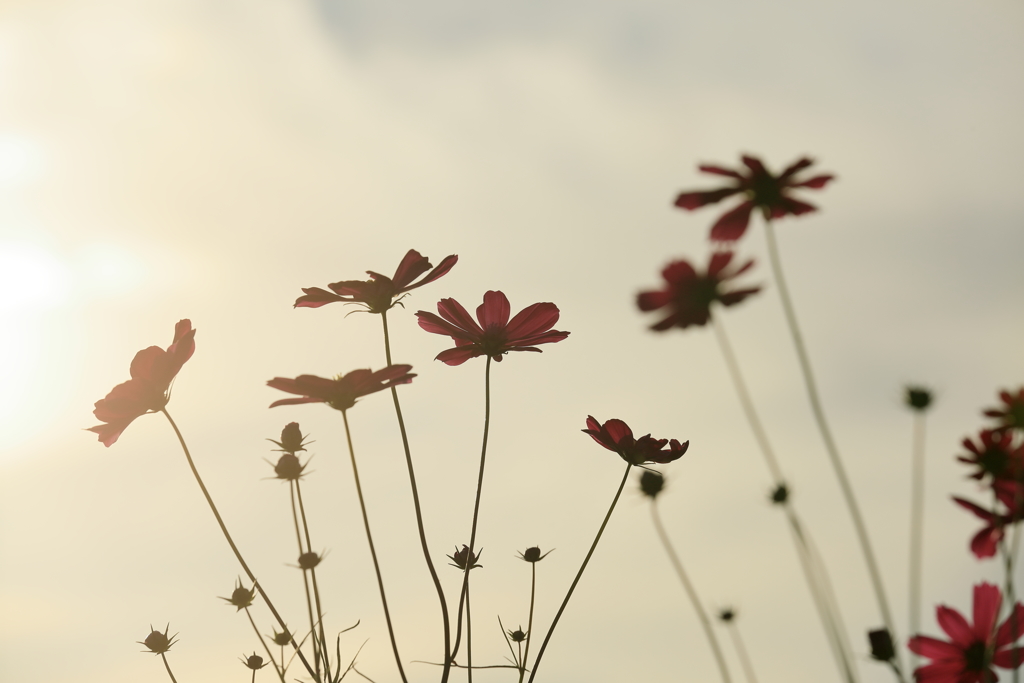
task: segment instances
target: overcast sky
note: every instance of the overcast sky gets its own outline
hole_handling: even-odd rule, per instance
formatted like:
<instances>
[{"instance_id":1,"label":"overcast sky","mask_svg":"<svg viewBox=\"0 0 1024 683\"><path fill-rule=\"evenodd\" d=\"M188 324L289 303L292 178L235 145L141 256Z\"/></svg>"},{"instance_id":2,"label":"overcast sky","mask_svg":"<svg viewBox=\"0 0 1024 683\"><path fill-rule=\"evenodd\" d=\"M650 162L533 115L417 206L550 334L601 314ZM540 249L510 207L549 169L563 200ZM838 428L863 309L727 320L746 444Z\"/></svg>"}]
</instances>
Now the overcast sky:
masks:
<instances>
[{"instance_id":1,"label":"overcast sky","mask_svg":"<svg viewBox=\"0 0 1024 683\"><path fill-rule=\"evenodd\" d=\"M452 296L471 309L489 288L505 291L515 311L541 300L558 304L569 338L536 354L511 354L494 368L491 442L480 533L484 568L474 573L474 660L500 664L507 651L495 615L509 627L527 623L529 568L515 553L533 545L557 550L539 564L537 634L544 634L621 478L621 461L580 433L586 416L624 419L639 433L691 441L689 453L663 469L670 483L659 504L669 532L707 608L733 605L762 683L836 680L836 672L800 575L782 515L766 501L772 484L742 415L713 335L708 328L655 334L633 301L674 257L706 263L708 228L723 207L688 213L671 208L676 192L720 184L696 171L700 162L736 166L741 152L759 155L775 170L806 154L837 181L803 196L822 210L777 224L782 257L833 428L867 518L902 637L906 639L910 417L899 401L908 381L935 387L938 403L929 417L924 630L936 636L935 603L969 610L973 583L1003 580L997 561L977 562L966 549L979 521L950 503L952 493L985 501L954 457L1000 389L1024 385L1023 269L1024 11L1019 2L675 2L250 1L7 0L0 13L0 460L0 679L45 683L167 680L159 660L138 652L151 624L181 634L168 657L181 683L249 680L237 657L260 647L244 617L222 603L240 573L162 416L143 416L108 450L90 434L92 404L124 379L138 349L170 343L175 321L191 318L198 350L179 375L170 406L242 550L297 629L303 613L286 489L270 477L271 438L294 419L316 440L308 490L314 546L328 550L323 572L330 630L361 624L342 638L342 649L377 683L397 681L355 498L340 416L323 406L266 407L283 395L265 386L267 379L383 366L379 321L336 304L315 310L291 308L301 288L393 270L408 249L461 259L446 277L413 293L392 316L396 362L411 363L419 377L402 391L434 559L453 603L460 575L443 556L467 541L482 421L483 360L452 368L431 360L450 343L417 327L412 313ZM700 627L653 532L646 502L631 482L548 650L538 681L716 681L717 672ZM762 226L756 220L738 250L757 264L744 280L765 290L721 314L802 512L831 570L865 683L892 680L886 668L868 660L864 631L881 625L850 524L813 424L768 264ZM434 681L440 644L438 608L419 551L391 401L375 394L349 414L409 680ZM509 671L480 672L479 681L509 681ZM730 644L723 640L736 681L742 676Z\"/></svg>"}]
</instances>

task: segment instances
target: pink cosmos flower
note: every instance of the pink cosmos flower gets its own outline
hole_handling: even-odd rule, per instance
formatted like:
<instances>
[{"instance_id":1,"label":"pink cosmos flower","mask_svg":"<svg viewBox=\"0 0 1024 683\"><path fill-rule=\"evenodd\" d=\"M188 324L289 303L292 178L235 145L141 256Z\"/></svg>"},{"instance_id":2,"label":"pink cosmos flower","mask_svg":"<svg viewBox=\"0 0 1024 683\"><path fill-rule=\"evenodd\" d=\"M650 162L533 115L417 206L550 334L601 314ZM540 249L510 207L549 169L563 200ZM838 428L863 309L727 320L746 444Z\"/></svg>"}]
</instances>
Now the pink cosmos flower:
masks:
<instances>
[{"instance_id":1,"label":"pink cosmos flower","mask_svg":"<svg viewBox=\"0 0 1024 683\"><path fill-rule=\"evenodd\" d=\"M311 375L301 375L293 379L277 377L267 382L268 386L293 394L299 394L301 398L282 399L272 403L269 407L321 402L339 411L345 411L354 406L358 398L397 385L410 383L416 375L409 373L412 365L394 365L375 372L368 369L358 369L331 380Z\"/></svg>"},{"instance_id":2,"label":"pink cosmos flower","mask_svg":"<svg viewBox=\"0 0 1024 683\"><path fill-rule=\"evenodd\" d=\"M980 481L987 475L993 480L1014 481L1024 484L1024 444L1015 445L1012 433L1008 431L984 429L980 432L977 443L966 437L961 444L970 452L969 456L957 456L958 461L977 466L978 470L969 476Z\"/></svg>"},{"instance_id":3,"label":"pink cosmos flower","mask_svg":"<svg viewBox=\"0 0 1024 683\"><path fill-rule=\"evenodd\" d=\"M1012 393L1006 390L1000 392L1000 398L1003 404L1002 406L984 411L985 416L997 419L1000 423L997 429L1006 430L1016 429L1024 431L1024 387L1020 387L1017 391Z\"/></svg>"},{"instance_id":4,"label":"pink cosmos flower","mask_svg":"<svg viewBox=\"0 0 1024 683\"><path fill-rule=\"evenodd\" d=\"M336 282L328 285L332 292L319 288L303 288L304 295L296 300L294 306L316 308L332 302L342 302L355 303L365 306L369 313L382 313L391 308L405 293L434 281L446 274L458 261L457 255L450 255L441 261L436 267L432 267L428 259L415 250L409 250L399 265L393 277L389 278L373 271L367 271L372 279L364 281L358 280ZM417 282L413 280L430 270L426 276Z\"/></svg>"},{"instance_id":5,"label":"pink cosmos flower","mask_svg":"<svg viewBox=\"0 0 1024 683\"><path fill-rule=\"evenodd\" d=\"M611 419L602 424L589 415L586 422L588 428L581 431L590 435L599 444L605 448L617 453L627 462L633 465L639 465L650 462L659 463L668 463L681 457L688 449L689 441L681 443L677 440L655 439L649 434L636 439L628 425L621 420Z\"/></svg>"},{"instance_id":6,"label":"pink cosmos flower","mask_svg":"<svg viewBox=\"0 0 1024 683\"><path fill-rule=\"evenodd\" d=\"M138 352L131 363L130 370L131 379L114 387L105 398L95 403L94 416L104 423L87 429L98 434L98 440L108 447L115 443L120 435L134 419L142 415L163 409L169 400L170 384L182 367L194 353L195 348L194 337L195 333L188 318L176 323L173 342L166 350L156 346L149 347Z\"/></svg>"},{"instance_id":7,"label":"pink cosmos flower","mask_svg":"<svg viewBox=\"0 0 1024 683\"><path fill-rule=\"evenodd\" d=\"M1009 669L1017 668L1024 660L1024 648L1010 646L1024 633L1024 606L1017 602L1008 618L996 629L996 625L1002 601L1001 590L988 582L974 586L973 601L973 624L969 623L961 613L946 606L937 606L937 622L951 640L945 641L926 636L915 636L908 641L908 648L915 653L930 658L932 662L916 669L914 675L917 683L993 683L999 679L991 665Z\"/></svg>"},{"instance_id":8,"label":"pink cosmos flower","mask_svg":"<svg viewBox=\"0 0 1024 683\"><path fill-rule=\"evenodd\" d=\"M743 193L746 198L740 204L720 217L712 227L710 236L713 241L732 241L740 239L747 229L752 211L760 207L766 219L780 218L789 215L799 215L817 210L815 206L791 197L788 192L795 188L820 189L833 179L834 175L820 175L799 181L793 176L814 163L810 158L802 158L790 165L778 176L773 175L757 157L745 155L740 158L746 167L747 174L713 165L700 165L699 170L706 173L725 176L736 180L734 185L714 190L683 192L676 197L675 206L689 210L716 203L733 195Z\"/></svg>"},{"instance_id":9,"label":"pink cosmos flower","mask_svg":"<svg viewBox=\"0 0 1024 683\"><path fill-rule=\"evenodd\" d=\"M963 498L953 497L954 501L987 523L971 540L970 547L978 559L992 557L996 554L999 542L1003 539L1006 527L1024 520L1024 491L1019 484L1007 481L994 481L993 490L998 500L1005 508L1005 512L989 511Z\"/></svg>"},{"instance_id":10,"label":"pink cosmos flower","mask_svg":"<svg viewBox=\"0 0 1024 683\"><path fill-rule=\"evenodd\" d=\"M499 291L489 291L484 294L483 303L476 309L477 324L463 306L453 299L443 299L436 304L440 316L424 311L417 311L420 327L428 332L450 336L454 341L457 347L440 352L435 358L451 366L459 365L472 358L484 355L497 362L502 361L502 355L510 351L529 351L542 352L535 345L558 342L566 338L570 333L550 329L559 320L559 309L552 303L544 302L531 305L521 311L510 320L510 305L505 295Z\"/></svg>"},{"instance_id":11,"label":"pink cosmos flower","mask_svg":"<svg viewBox=\"0 0 1024 683\"><path fill-rule=\"evenodd\" d=\"M651 326L652 330L663 331L675 327L685 328L692 325L703 326L710 320L712 303L717 301L724 306L735 305L761 289L756 287L727 292L720 289L723 284L750 269L754 261L749 261L741 267L732 270L727 269L733 257L733 252L716 252L711 255L706 273L700 273L686 260L675 260L663 269L662 275L666 282L665 289L640 293L637 298L637 304L641 311L650 311L666 308L670 311L667 317Z\"/></svg>"}]
</instances>

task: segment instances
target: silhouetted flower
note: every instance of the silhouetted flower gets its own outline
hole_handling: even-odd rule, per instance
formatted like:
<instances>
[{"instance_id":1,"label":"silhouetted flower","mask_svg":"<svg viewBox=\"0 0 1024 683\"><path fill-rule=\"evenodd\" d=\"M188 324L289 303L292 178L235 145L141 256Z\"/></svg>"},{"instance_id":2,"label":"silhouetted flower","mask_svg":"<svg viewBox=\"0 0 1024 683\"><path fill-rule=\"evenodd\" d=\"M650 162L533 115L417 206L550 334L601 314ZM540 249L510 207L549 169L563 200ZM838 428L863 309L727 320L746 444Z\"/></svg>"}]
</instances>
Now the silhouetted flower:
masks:
<instances>
[{"instance_id":1,"label":"silhouetted flower","mask_svg":"<svg viewBox=\"0 0 1024 683\"><path fill-rule=\"evenodd\" d=\"M525 641L527 635L520 626L517 630L507 630L507 634L512 641L518 643Z\"/></svg>"},{"instance_id":2,"label":"silhouetted flower","mask_svg":"<svg viewBox=\"0 0 1024 683\"><path fill-rule=\"evenodd\" d=\"M255 597L255 588L251 589L245 589L239 580L238 588L237 586L232 593L230 598L221 598L237 608L238 611L251 606Z\"/></svg>"},{"instance_id":3,"label":"silhouetted flower","mask_svg":"<svg viewBox=\"0 0 1024 683\"><path fill-rule=\"evenodd\" d=\"M692 325L703 326L710 320L712 303L717 301L724 306L735 305L761 289L756 287L726 292L720 290L721 285L745 272L753 265L753 260L732 271L727 269L733 257L732 252L716 252L711 255L706 273L698 273L690 263L684 260L674 261L663 269L662 275L666 282L665 289L640 293L637 298L637 304L641 311L652 311L666 307L670 311L668 317L651 326L652 330L662 331L675 327L685 328Z\"/></svg>"},{"instance_id":4,"label":"silhouetted flower","mask_svg":"<svg viewBox=\"0 0 1024 683\"><path fill-rule=\"evenodd\" d=\"M954 501L988 523L971 539L970 548L979 559L995 556L998 545L1004 536L1006 527L1019 522L1024 518L1024 491L1016 484L1012 482L998 481L993 484L993 489L999 502L1007 509L1001 513L987 510L965 499L954 497Z\"/></svg>"},{"instance_id":5,"label":"silhouetted flower","mask_svg":"<svg viewBox=\"0 0 1024 683\"><path fill-rule=\"evenodd\" d=\"M188 318L176 323L173 342L166 350L156 346L146 348L136 354L130 366L131 379L114 387L105 398L95 403L94 417L105 423L88 429L98 434L98 439L107 447L111 446L132 421L142 415L163 409L168 402L171 383L183 365L192 355L195 349L194 338L195 333Z\"/></svg>"},{"instance_id":6,"label":"silhouetted flower","mask_svg":"<svg viewBox=\"0 0 1024 683\"><path fill-rule=\"evenodd\" d=\"M772 492L770 496L771 501L775 504L785 504L788 500L790 491L785 484L779 484Z\"/></svg>"},{"instance_id":7,"label":"silhouetted flower","mask_svg":"<svg viewBox=\"0 0 1024 683\"><path fill-rule=\"evenodd\" d=\"M449 336L455 341L456 347L441 352L435 358L451 366L459 365L472 358L484 355L497 362L502 361L502 355L510 351L541 351L536 345L558 342L566 338L570 333L550 329L559 320L559 309L552 303L536 303L522 310L510 320L510 305L505 295L499 291L489 291L484 294L483 303L476 309L477 324L463 306L453 299L443 299L436 304L440 316L424 311L417 311L420 327L428 332Z\"/></svg>"},{"instance_id":8,"label":"silhouetted flower","mask_svg":"<svg viewBox=\"0 0 1024 683\"><path fill-rule=\"evenodd\" d=\"M960 612L945 606L937 606L937 621L951 641L944 641L926 636L915 636L908 641L908 648L915 653L930 658L932 662L915 670L915 680L921 683L988 683L999 680L991 665L1007 669L1016 668L1024 661L1024 648L1009 647L1024 633L1024 606L1017 602L1006 619L996 630L996 625L1002 601L1001 590L988 582L974 586L973 603L973 624L969 623Z\"/></svg>"},{"instance_id":9,"label":"silhouetted flower","mask_svg":"<svg viewBox=\"0 0 1024 683\"><path fill-rule=\"evenodd\" d=\"M267 439L278 446L278 450L288 453L294 454L301 451L305 451L306 449L308 435L302 435L298 422L291 422L284 427L281 434L281 440L277 441L272 439Z\"/></svg>"},{"instance_id":10,"label":"silhouetted flower","mask_svg":"<svg viewBox=\"0 0 1024 683\"><path fill-rule=\"evenodd\" d=\"M887 662L895 658L895 647L890 632L885 628L868 631L868 637L871 650L871 657L876 660Z\"/></svg>"},{"instance_id":11,"label":"silhouetted flower","mask_svg":"<svg viewBox=\"0 0 1024 683\"><path fill-rule=\"evenodd\" d=\"M389 278L373 271L366 271L372 278L366 281L356 280L336 282L328 285L332 292L319 288L303 288L304 296L298 298L293 306L316 308L332 302L344 302L364 305L369 313L383 313L392 307L405 293L434 281L446 274L456 263L459 257L451 255L442 260L437 267L432 267L427 258L413 250L409 250L398 267L393 277ZM424 278L417 282L413 280L430 270Z\"/></svg>"},{"instance_id":12,"label":"silhouetted flower","mask_svg":"<svg viewBox=\"0 0 1024 683\"><path fill-rule=\"evenodd\" d=\"M998 429L1009 429L1024 430L1024 386L1013 393L1006 390L1000 392L1000 398L1003 404L1002 406L984 411L985 416L997 419L999 422Z\"/></svg>"},{"instance_id":13,"label":"silhouetted flower","mask_svg":"<svg viewBox=\"0 0 1024 683\"><path fill-rule=\"evenodd\" d=\"M607 420L603 425L590 415L586 421L588 429L580 430L588 434L600 445L619 454L625 461L633 465L640 465L648 462L667 463L679 458L686 452L689 442L681 443L677 440L655 439L648 435L635 439L631 430L623 421L616 419ZM666 444L670 445L668 449L664 449Z\"/></svg>"},{"instance_id":14,"label":"silhouetted flower","mask_svg":"<svg viewBox=\"0 0 1024 683\"><path fill-rule=\"evenodd\" d=\"M926 410L931 406L933 399L932 391L925 387L919 386L907 386L905 389L905 394L904 398L905 404L913 410L922 412Z\"/></svg>"},{"instance_id":15,"label":"silhouetted flower","mask_svg":"<svg viewBox=\"0 0 1024 683\"><path fill-rule=\"evenodd\" d=\"M980 481L987 476L994 480L1021 482L1024 478L1024 444L1015 445L1012 433L1007 431L985 429L980 432L977 443L966 437L961 444L971 453L966 456L958 456L957 460L967 464L975 465L978 469L969 476Z\"/></svg>"},{"instance_id":16,"label":"silhouetted flower","mask_svg":"<svg viewBox=\"0 0 1024 683\"><path fill-rule=\"evenodd\" d=\"M722 608L718 613L718 618L723 622L728 624L733 621L736 617L736 612L734 608L730 607Z\"/></svg>"},{"instance_id":17,"label":"silhouetted flower","mask_svg":"<svg viewBox=\"0 0 1024 683\"><path fill-rule=\"evenodd\" d=\"M482 553L482 549L476 553L471 553L468 545L463 545L461 551L456 546L456 552L452 555L446 556L452 560L451 566L454 566L462 570L467 570L467 564L469 569L481 567L483 566L477 563Z\"/></svg>"},{"instance_id":18,"label":"silhouetted flower","mask_svg":"<svg viewBox=\"0 0 1024 683\"><path fill-rule=\"evenodd\" d=\"M416 375L409 373L411 365L394 365L375 372L368 369L355 370L332 380L311 375L301 375L294 379L277 377L267 382L270 387L294 394L299 394L303 398L283 399L273 402L270 407L320 402L338 410L344 411L354 406L358 398L394 386L411 382Z\"/></svg>"},{"instance_id":19,"label":"silhouetted flower","mask_svg":"<svg viewBox=\"0 0 1024 683\"><path fill-rule=\"evenodd\" d=\"M273 642L277 645L282 646L288 645L291 641L292 637L290 633L286 628L283 632L277 632L275 628L272 638L271 636Z\"/></svg>"},{"instance_id":20,"label":"silhouetted flower","mask_svg":"<svg viewBox=\"0 0 1024 683\"><path fill-rule=\"evenodd\" d=\"M298 560L300 569L306 570L313 569L319 565L323 558L323 556L311 551L300 554Z\"/></svg>"},{"instance_id":21,"label":"silhouetted flower","mask_svg":"<svg viewBox=\"0 0 1024 683\"><path fill-rule=\"evenodd\" d=\"M640 477L640 487L643 494L652 498L656 498L659 493L664 489L665 480L663 475L652 470L645 470Z\"/></svg>"},{"instance_id":22,"label":"silhouetted flower","mask_svg":"<svg viewBox=\"0 0 1024 683\"><path fill-rule=\"evenodd\" d=\"M799 215L817 210L815 206L789 196L789 191L796 188L820 189L833 179L833 175L820 175L804 180L798 180L793 176L814 163L808 158L802 158L790 165L778 176L773 175L757 157L745 155L740 158L746 167L746 173L711 165L699 165L699 171L728 177L736 180L734 185L714 190L685 192L678 195L674 206L689 210L716 203L733 195L743 193L745 197L743 202L720 217L712 227L710 236L713 241L732 241L740 239L746 231L752 211L759 207L766 219L775 219L790 215Z\"/></svg>"},{"instance_id":23,"label":"silhouetted flower","mask_svg":"<svg viewBox=\"0 0 1024 683\"><path fill-rule=\"evenodd\" d=\"M553 549L543 553L540 548L535 546L527 548L526 550L519 553L519 558L529 563L537 563L553 551Z\"/></svg>"},{"instance_id":24,"label":"silhouetted flower","mask_svg":"<svg viewBox=\"0 0 1024 683\"><path fill-rule=\"evenodd\" d=\"M162 654L167 652L173 645L176 641L177 635L168 637L169 629L169 622L165 628L165 632L156 631L151 624L151 633L146 637L144 641L136 641L144 645L149 649L146 651L156 654Z\"/></svg>"},{"instance_id":25,"label":"silhouetted flower","mask_svg":"<svg viewBox=\"0 0 1024 683\"><path fill-rule=\"evenodd\" d=\"M239 658L246 667L254 671L261 669L267 665L264 661L262 657L254 653L250 656Z\"/></svg>"},{"instance_id":26,"label":"silhouetted flower","mask_svg":"<svg viewBox=\"0 0 1024 683\"><path fill-rule=\"evenodd\" d=\"M299 480L302 477L306 464L302 464L297 457L291 453L284 453L279 459L277 463L274 467L276 478L291 481Z\"/></svg>"}]
</instances>

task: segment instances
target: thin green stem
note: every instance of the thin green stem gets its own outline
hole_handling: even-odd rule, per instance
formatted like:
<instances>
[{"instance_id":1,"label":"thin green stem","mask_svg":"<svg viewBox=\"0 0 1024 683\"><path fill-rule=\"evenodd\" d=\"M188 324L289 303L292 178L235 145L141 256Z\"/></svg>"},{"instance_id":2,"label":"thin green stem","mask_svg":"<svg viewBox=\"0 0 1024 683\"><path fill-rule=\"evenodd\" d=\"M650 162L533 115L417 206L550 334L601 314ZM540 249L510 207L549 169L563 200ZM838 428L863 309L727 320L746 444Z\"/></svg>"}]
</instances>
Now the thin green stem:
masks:
<instances>
[{"instance_id":1,"label":"thin green stem","mask_svg":"<svg viewBox=\"0 0 1024 683\"><path fill-rule=\"evenodd\" d=\"M770 260L780 297L799 361L811 408L853 522L866 564L882 618L895 643L900 642L866 527L858 506L851 483L843 465L824 413L803 339L798 326L794 309L784 279L773 228L771 221L766 221L766 234Z\"/></svg>"},{"instance_id":2,"label":"thin green stem","mask_svg":"<svg viewBox=\"0 0 1024 683\"><path fill-rule=\"evenodd\" d=\"M733 620L726 624L741 663L747 682L748 683L757 683L757 679L749 656L739 632L738 627Z\"/></svg>"},{"instance_id":3,"label":"thin green stem","mask_svg":"<svg viewBox=\"0 0 1024 683\"><path fill-rule=\"evenodd\" d=\"M172 682L173 683L177 683L177 682L169 666L165 653L160 653L167 672Z\"/></svg>"},{"instance_id":4,"label":"thin green stem","mask_svg":"<svg viewBox=\"0 0 1024 683\"><path fill-rule=\"evenodd\" d=\"M215 517L221 530L240 565L265 602L282 629L287 628L283 619L245 561L232 538L213 500L200 476L181 433L176 424L169 414L165 407L160 410L168 420L177 437L186 457L191 470ZM293 636L291 642L298 656L309 674L314 677L314 671L304 656ZM319 676L313 680L320 681Z\"/></svg>"},{"instance_id":5,"label":"thin green stem","mask_svg":"<svg viewBox=\"0 0 1024 683\"><path fill-rule=\"evenodd\" d=\"M731 683L731 678L722 652L709 619L698 597L694 587L683 567L681 562L672 545L661 521L655 498L651 498L651 512L653 522L660 540L682 584L704 630L724 683Z\"/></svg>"},{"instance_id":6,"label":"thin green stem","mask_svg":"<svg viewBox=\"0 0 1024 683\"><path fill-rule=\"evenodd\" d=\"M345 428L346 438L358 497L369 547L375 571L385 617L396 663L403 683L408 683L401 661L397 646L393 627L387 603L383 582L373 541L359 475L346 411L341 411Z\"/></svg>"},{"instance_id":7,"label":"thin green stem","mask_svg":"<svg viewBox=\"0 0 1024 683\"><path fill-rule=\"evenodd\" d=\"M281 683L286 683L282 669L278 667L278 665L273 656L265 640L256 625L248 607L245 607L246 614L266 653L280 679ZM255 669L252 675L255 676Z\"/></svg>"},{"instance_id":8,"label":"thin green stem","mask_svg":"<svg viewBox=\"0 0 1024 683\"><path fill-rule=\"evenodd\" d=\"M556 614L542 644L528 682L532 683L539 668L539 665L547 646L560 618L566 607L601 538L628 478L633 464L627 464L622 480L592 544L582 564Z\"/></svg>"},{"instance_id":9,"label":"thin green stem","mask_svg":"<svg viewBox=\"0 0 1024 683\"><path fill-rule=\"evenodd\" d=\"M471 654L472 650L471 645L471 618L470 601L469 586L467 582L466 591L466 629L467 661L467 677L468 683L472 683L472 661Z\"/></svg>"},{"instance_id":10,"label":"thin green stem","mask_svg":"<svg viewBox=\"0 0 1024 683\"><path fill-rule=\"evenodd\" d=\"M329 644L326 639L321 602L315 568L309 570L312 583L317 619L319 625L321 645L320 650L323 661L326 678L331 680L331 667L329 659ZM309 528L303 502L299 480L295 480L295 486L306 544L306 552L312 552Z\"/></svg>"},{"instance_id":11,"label":"thin green stem","mask_svg":"<svg viewBox=\"0 0 1024 683\"><path fill-rule=\"evenodd\" d=\"M525 652L521 660L519 683L522 683L525 674L533 628L533 622L535 598L536 576L536 562L531 562L531 589L528 628L526 635L526 643Z\"/></svg>"},{"instance_id":12,"label":"thin green stem","mask_svg":"<svg viewBox=\"0 0 1024 683\"><path fill-rule=\"evenodd\" d=\"M391 386L391 392L398 422L406 460L421 548L423 555L441 607L445 655L441 683L446 683L449 677L451 665L451 645L450 624L446 600L443 589L430 555L423 522L418 490L408 437L396 388ZM386 311L381 314L383 326L385 351L388 368L392 366L392 361Z\"/></svg>"},{"instance_id":13,"label":"thin green stem","mask_svg":"<svg viewBox=\"0 0 1024 683\"><path fill-rule=\"evenodd\" d=\"M921 607L924 506L924 482L925 416L923 411L915 411L914 416L912 447L910 547L909 576L909 631L912 635L921 633L920 623ZM916 668L920 661L919 657L912 653L910 657L910 669Z\"/></svg>"},{"instance_id":14,"label":"thin green stem","mask_svg":"<svg viewBox=\"0 0 1024 683\"><path fill-rule=\"evenodd\" d=\"M310 625L310 631L313 635L313 652L317 678L319 681L321 659L319 642L315 635L317 623L313 614L312 599L307 571L303 569L302 573L309 621ZM296 481L289 481L291 504L300 557L307 551L304 547L299 522L299 517L296 500L295 489Z\"/></svg>"}]
</instances>

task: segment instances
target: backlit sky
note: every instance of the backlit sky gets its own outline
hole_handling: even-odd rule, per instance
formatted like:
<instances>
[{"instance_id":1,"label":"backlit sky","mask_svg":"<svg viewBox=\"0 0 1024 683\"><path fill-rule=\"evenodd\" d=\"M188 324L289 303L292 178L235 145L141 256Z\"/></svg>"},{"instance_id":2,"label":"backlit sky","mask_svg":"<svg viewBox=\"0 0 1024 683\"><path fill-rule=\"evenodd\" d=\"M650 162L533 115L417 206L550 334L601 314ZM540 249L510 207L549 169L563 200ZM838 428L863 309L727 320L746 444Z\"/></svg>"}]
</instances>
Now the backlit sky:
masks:
<instances>
[{"instance_id":1,"label":"backlit sky","mask_svg":"<svg viewBox=\"0 0 1024 683\"><path fill-rule=\"evenodd\" d=\"M0 680L37 683L168 680L157 657L138 653L151 624L181 635L168 657L181 683L248 681L238 656L260 649L245 618L223 603L239 573L163 417L143 416L108 450L90 434L92 404L124 379L138 349L170 343L175 321L191 318L198 350L177 378L170 407L244 554L297 629L303 614L286 488L270 477L271 438L294 419L316 440L308 488L314 547L324 548L328 628L361 625L341 638L343 655L359 654L359 669L379 683L396 680L337 414L318 405L266 409L281 394L264 386L269 378L383 367L379 320L335 304L314 311L291 308L301 288L393 270L408 249L461 259L448 276L413 293L392 316L396 362L411 363L419 377L402 389L434 557L452 603L460 577L443 556L467 540L482 421L482 359L452 369L431 359L450 342L419 330L412 314L450 296L473 308L488 288L505 291L515 311L540 300L557 303L570 338L537 354L512 354L494 368L491 442L480 533L484 568L474 573L474 660L499 664L507 652L495 615L509 627L526 623L530 569L514 555L530 545L557 549L540 564L536 632L542 635L584 555L621 476L621 461L579 432L587 415L624 418L639 433L692 441L688 455L667 467L661 514L707 607L733 606L762 683L836 680L835 668L803 585L782 516L766 502L771 482L744 421L710 329L650 333L633 300L673 257L705 262L707 228L722 209L685 213L670 207L677 191L719 184L695 170L702 161L734 166L742 152L758 154L775 170L806 153L838 181L805 197L822 211L777 225L786 271L834 429L871 530L898 623L905 638L910 419L899 398L909 381L933 386L939 398L929 418L924 630L936 636L935 603L968 610L974 582L1003 579L996 561L976 562L966 548L979 523L948 500L952 493L984 500L953 457L1002 388L1024 384L1024 208L1021 204L1024 96L1024 8L1016 1L708 2L500 2L371 0L56 0L47 3L7 0L0 16ZM655 537L645 501L631 482L549 648L537 679L555 682L714 681L718 674L695 617ZM881 625L848 519L813 424L768 268L762 227L756 221L739 252L758 263L745 280L766 290L722 315L802 511L831 569L865 683L892 680L885 668L868 660L864 631ZM404 660L437 660L441 642L436 602L419 550L390 400L370 395L349 413ZM436 668L408 662L410 681L436 681ZM508 681L513 674L499 670L478 673L479 681ZM724 631L734 681L742 675Z\"/></svg>"}]
</instances>

